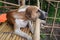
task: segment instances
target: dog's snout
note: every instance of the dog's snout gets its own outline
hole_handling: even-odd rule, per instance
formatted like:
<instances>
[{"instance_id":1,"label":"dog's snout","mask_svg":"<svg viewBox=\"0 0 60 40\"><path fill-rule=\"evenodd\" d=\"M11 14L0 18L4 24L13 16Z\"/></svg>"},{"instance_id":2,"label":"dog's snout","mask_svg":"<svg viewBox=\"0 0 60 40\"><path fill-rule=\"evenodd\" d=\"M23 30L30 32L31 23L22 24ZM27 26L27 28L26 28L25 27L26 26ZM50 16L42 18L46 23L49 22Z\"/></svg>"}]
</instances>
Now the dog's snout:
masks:
<instances>
[{"instance_id":1,"label":"dog's snout","mask_svg":"<svg viewBox=\"0 0 60 40\"><path fill-rule=\"evenodd\" d=\"M44 15L43 20L45 20L48 15L48 13L46 12L42 14Z\"/></svg>"},{"instance_id":2,"label":"dog's snout","mask_svg":"<svg viewBox=\"0 0 60 40\"><path fill-rule=\"evenodd\" d=\"M47 12L40 10L40 15L41 13L40 18L40 19L45 20L48 14Z\"/></svg>"}]
</instances>

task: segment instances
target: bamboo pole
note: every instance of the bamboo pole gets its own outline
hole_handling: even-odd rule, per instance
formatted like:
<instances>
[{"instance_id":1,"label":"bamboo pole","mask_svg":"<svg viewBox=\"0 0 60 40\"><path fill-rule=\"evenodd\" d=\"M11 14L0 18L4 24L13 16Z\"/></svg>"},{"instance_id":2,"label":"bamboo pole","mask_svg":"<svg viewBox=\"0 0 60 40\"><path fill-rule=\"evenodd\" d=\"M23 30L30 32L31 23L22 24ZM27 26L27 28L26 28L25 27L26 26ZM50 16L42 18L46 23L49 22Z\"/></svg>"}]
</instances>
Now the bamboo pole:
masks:
<instances>
[{"instance_id":1,"label":"bamboo pole","mask_svg":"<svg viewBox=\"0 0 60 40\"><path fill-rule=\"evenodd\" d=\"M54 0L45 0L49 2L50 1L56 1Z\"/></svg>"},{"instance_id":2,"label":"bamboo pole","mask_svg":"<svg viewBox=\"0 0 60 40\"><path fill-rule=\"evenodd\" d=\"M41 22L39 18L38 20L37 18L36 23L34 30L33 40L40 40L40 22Z\"/></svg>"},{"instance_id":3,"label":"bamboo pole","mask_svg":"<svg viewBox=\"0 0 60 40\"><path fill-rule=\"evenodd\" d=\"M40 2L41 1L37 0L37 5L40 9Z\"/></svg>"},{"instance_id":4,"label":"bamboo pole","mask_svg":"<svg viewBox=\"0 0 60 40\"><path fill-rule=\"evenodd\" d=\"M57 6L55 9L55 14L54 18L53 25L51 32L50 38L52 36L54 29L53 28L54 26L55 28L54 24L55 25L56 18L58 10L59 3L58 1Z\"/></svg>"},{"instance_id":5,"label":"bamboo pole","mask_svg":"<svg viewBox=\"0 0 60 40\"><path fill-rule=\"evenodd\" d=\"M23 0L23 5L25 5L25 0Z\"/></svg>"},{"instance_id":6,"label":"bamboo pole","mask_svg":"<svg viewBox=\"0 0 60 40\"><path fill-rule=\"evenodd\" d=\"M30 0L29 1L29 6L30 4Z\"/></svg>"},{"instance_id":7,"label":"bamboo pole","mask_svg":"<svg viewBox=\"0 0 60 40\"><path fill-rule=\"evenodd\" d=\"M41 9L42 11L43 0L41 0Z\"/></svg>"},{"instance_id":8,"label":"bamboo pole","mask_svg":"<svg viewBox=\"0 0 60 40\"><path fill-rule=\"evenodd\" d=\"M19 0L22 2L21 5L21 6L25 6L25 0Z\"/></svg>"}]
</instances>

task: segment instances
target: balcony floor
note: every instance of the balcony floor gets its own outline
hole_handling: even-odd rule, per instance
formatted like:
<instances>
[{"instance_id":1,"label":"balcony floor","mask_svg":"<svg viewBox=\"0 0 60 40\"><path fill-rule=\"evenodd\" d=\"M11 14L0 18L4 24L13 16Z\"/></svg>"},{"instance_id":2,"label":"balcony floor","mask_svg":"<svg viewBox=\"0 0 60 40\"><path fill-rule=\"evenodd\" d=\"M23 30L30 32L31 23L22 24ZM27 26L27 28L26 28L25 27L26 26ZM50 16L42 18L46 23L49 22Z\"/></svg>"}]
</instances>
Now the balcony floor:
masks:
<instances>
[{"instance_id":1,"label":"balcony floor","mask_svg":"<svg viewBox=\"0 0 60 40\"><path fill-rule=\"evenodd\" d=\"M13 29L12 26L11 26L6 23L2 23L4 24L0 25L0 40L26 40L26 39L19 36L13 33ZM29 28L22 28L21 30L25 32L30 35L31 35L31 31L30 33Z\"/></svg>"}]
</instances>

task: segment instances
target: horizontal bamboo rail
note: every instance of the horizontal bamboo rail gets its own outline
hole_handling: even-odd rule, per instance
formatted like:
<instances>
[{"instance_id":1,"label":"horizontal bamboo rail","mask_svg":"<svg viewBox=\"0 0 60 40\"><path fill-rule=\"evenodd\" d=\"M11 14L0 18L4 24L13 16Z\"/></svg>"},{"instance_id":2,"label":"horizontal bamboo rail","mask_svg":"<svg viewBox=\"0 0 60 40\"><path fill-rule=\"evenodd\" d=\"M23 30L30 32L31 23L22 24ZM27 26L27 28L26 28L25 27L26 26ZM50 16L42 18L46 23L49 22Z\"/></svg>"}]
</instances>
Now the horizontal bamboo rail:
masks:
<instances>
[{"instance_id":1,"label":"horizontal bamboo rail","mask_svg":"<svg viewBox=\"0 0 60 40\"><path fill-rule=\"evenodd\" d=\"M2 3L11 5L16 6L18 6L19 8L20 5L15 4L3 1L0 1Z\"/></svg>"},{"instance_id":2,"label":"horizontal bamboo rail","mask_svg":"<svg viewBox=\"0 0 60 40\"><path fill-rule=\"evenodd\" d=\"M55 0L47 0L45 1L52 2L60 2L60 0L59 1Z\"/></svg>"}]
</instances>

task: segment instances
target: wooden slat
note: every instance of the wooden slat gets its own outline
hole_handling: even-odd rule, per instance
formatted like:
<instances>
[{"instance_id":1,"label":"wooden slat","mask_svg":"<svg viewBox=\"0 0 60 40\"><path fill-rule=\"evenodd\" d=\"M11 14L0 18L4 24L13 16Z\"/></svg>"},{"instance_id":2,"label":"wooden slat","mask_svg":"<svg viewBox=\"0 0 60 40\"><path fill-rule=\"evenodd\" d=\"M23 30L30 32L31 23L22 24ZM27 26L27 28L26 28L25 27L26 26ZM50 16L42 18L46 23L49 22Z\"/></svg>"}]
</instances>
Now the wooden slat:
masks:
<instances>
[{"instance_id":1,"label":"wooden slat","mask_svg":"<svg viewBox=\"0 0 60 40\"><path fill-rule=\"evenodd\" d=\"M14 40L19 40L20 37L16 35L16 39Z\"/></svg>"},{"instance_id":2,"label":"wooden slat","mask_svg":"<svg viewBox=\"0 0 60 40\"><path fill-rule=\"evenodd\" d=\"M0 35L0 40L3 34L2 32Z\"/></svg>"},{"instance_id":3,"label":"wooden slat","mask_svg":"<svg viewBox=\"0 0 60 40\"><path fill-rule=\"evenodd\" d=\"M5 24L1 25L0 31L5 27L6 23L3 23Z\"/></svg>"},{"instance_id":4,"label":"wooden slat","mask_svg":"<svg viewBox=\"0 0 60 40\"><path fill-rule=\"evenodd\" d=\"M1 31L4 32L8 29L7 26L4 26Z\"/></svg>"},{"instance_id":5,"label":"wooden slat","mask_svg":"<svg viewBox=\"0 0 60 40\"><path fill-rule=\"evenodd\" d=\"M0 40L5 40L5 39L8 34L3 34L3 35Z\"/></svg>"},{"instance_id":6,"label":"wooden slat","mask_svg":"<svg viewBox=\"0 0 60 40\"><path fill-rule=\"evenodd\" d=\"M12 40L12 37L10 37L9 40Z\"/></svg>"},{"instance_id":7,"label":"wooden slat","mask_svg":"<svg viewBox=\"0 0 60 40\"><path fill-rule=\"evenodd\" d=\"M10 40L9 39L11 35L10 33L6 38L6 40Z\"/></svg>"},{"instance_id":8,"label":"wooden slat","mask_svg":"<svg viewBox=\"0 0 60 40\"><path fill-rule=\"evenodd\" d=\"M15 40L16 36L15 34L12 39L13 40Z\"/></svg>"}]
</instances>

